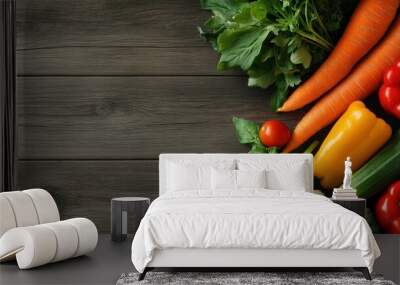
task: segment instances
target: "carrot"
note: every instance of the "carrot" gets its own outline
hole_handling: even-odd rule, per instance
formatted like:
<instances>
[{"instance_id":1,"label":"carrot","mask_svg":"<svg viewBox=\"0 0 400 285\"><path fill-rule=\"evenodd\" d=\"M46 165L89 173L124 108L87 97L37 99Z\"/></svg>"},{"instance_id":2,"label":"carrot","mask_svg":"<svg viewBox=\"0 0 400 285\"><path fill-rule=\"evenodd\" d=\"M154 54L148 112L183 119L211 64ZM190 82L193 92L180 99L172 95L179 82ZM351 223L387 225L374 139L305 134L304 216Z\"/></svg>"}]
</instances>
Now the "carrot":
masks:
<instances>
[{"instance_id":1,"label":"carrot","mask_svg":"<svg viewBox=\"0 0 400 285\"><path fill-rule=\"evenodd\" d=\"M290 152L298 147L320 130L336 120L347 108L353 101L364 99L378 88L382 80L383 72L393 64L400 58L400 16L398 16L388 33L378 46L373 49L365 59L358 64L350 75L325 96L315 105L305 115L294 129L291 139L283 152Z\"/></svg>"},{"instance_id":2,"label":"carrot","mask_svg":"<svg viewBox=\"0 0 400 285\"><path fill-rule=\"evenodd\" d=\"M298 109L313 101L332 88L350 72L353 67L383 36L396 14L400 1L398 0L361 0L351 18L341 38L327 59L311 77L303 84L293 92L289 98L278 111L286 112Z\"/></svg>"}]
</instances>

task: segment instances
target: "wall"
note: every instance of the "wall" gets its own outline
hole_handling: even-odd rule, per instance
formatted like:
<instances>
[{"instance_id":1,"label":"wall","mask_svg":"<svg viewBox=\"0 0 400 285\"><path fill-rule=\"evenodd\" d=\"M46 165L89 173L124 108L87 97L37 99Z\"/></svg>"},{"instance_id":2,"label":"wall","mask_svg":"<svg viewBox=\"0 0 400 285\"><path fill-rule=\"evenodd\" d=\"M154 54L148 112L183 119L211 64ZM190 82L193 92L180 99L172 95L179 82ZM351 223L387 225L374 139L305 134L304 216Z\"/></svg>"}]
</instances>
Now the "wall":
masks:
<instances>
[{"instance_id":1,"label":"wall","mask_svg":"<svg viewBox=\"0 0 400 285\"><path fill-rule=\"evenodd\" d=\"M48 189L57 200L63 217L84 216L91 218L102 231L109 231L109 201L112 196L144 196L156 198L158 190L158 155L162 152L246 152L247 148L237 142L230 118L235 115L259 121L279 117L292 127L301 114L278 115L268 110L268 92L247 87L245 77L238 72L220 73L216 71L217 56L208 44L199 37L196 27L207 18L208 12L201 11L198 0L140 1L121 0L17 0L17 60L18 176L18 188L41 187Z\"/></svg>"}]
</instances>

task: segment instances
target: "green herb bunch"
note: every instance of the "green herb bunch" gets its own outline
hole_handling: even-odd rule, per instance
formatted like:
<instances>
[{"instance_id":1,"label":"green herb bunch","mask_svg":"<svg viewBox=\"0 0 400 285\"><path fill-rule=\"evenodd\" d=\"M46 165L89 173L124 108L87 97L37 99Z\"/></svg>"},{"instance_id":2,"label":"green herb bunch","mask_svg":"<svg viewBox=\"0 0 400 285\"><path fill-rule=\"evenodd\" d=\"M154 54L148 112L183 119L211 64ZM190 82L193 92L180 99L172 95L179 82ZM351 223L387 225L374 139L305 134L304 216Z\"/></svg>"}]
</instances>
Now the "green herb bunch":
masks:
<instances>
[{"instance_id":1,"label":"green herb bunch","mask_svg":"<svg viewBox=\"0 0 400 285\"><path fill-rule=\"evenodd\" d=\"M344 14L339 1L319 0L259 0L255 1L243 0L201 0L201 8L212 11L212 15L199 30L201 35L206 38L220 55L218 70L225 70L239 67L249 75L248 86L257 86L263 88L274 87L272 105L273 109L280 107L287 97L290 89L300 84L324 59L332 48L338 32L342 27Z\"/></svg>"}]
</instances>

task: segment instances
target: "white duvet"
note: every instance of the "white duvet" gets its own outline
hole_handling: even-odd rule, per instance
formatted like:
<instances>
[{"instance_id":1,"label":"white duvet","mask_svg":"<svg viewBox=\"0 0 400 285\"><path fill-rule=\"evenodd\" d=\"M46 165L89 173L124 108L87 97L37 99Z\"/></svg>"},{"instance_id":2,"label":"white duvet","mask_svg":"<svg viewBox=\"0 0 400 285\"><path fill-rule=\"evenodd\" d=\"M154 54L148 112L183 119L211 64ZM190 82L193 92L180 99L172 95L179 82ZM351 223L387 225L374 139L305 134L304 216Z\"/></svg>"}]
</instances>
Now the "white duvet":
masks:
<instances>
[{"instance_id":1,"label":"white duvet","mask_svg":"<svg viewBox=\"0 0 400 285\"><path fill-rule=\"evenodd\" d=\"M374 261L380 254L378 246L366 221L358 215L332 202L327 198L320 195L305 192L249 189L232 192L221 193L217 196L195 191L174 192L162 195L153 202L142 221L134 238L132 246L132 261L136 269L141 273L151 260L155 249L176 248L243 248L338 249L359 249L367 267L372 271Z\"/></svg>"}]
</instances>

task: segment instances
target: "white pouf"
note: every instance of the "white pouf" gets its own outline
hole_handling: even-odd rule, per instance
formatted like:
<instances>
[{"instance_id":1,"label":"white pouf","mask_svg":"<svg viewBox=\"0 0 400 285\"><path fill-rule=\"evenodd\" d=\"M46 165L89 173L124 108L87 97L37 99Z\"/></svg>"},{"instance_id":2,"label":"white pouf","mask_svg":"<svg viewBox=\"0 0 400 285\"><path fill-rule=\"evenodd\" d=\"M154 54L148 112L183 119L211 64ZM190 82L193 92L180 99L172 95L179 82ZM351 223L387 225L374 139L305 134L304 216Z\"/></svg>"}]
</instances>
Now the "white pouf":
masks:
<instances>
[{"instance_id":1,"label":"white pouf","mask_svg":"<svg viewBox=\"0 0 400 285\"><path fill-rule=\"evenodd\" d=\"M8 199L1 195L0 196L0 237L6 232L11 229L16 227L17 226L13 211L11 205L8 200Z\"/></svg>"},{"instance_id":2,"label":"white pouf","mask_svg":"<svg viewBox=\"0 0 400 285\"><path fill-rule=\"evenodd\" d=\"M0 240L0 257L9 260L16 257L19 268L24 269L30 268L48 263L51 261L57 248L57 244L53 234L50 229L41 227L39 224L35 226L15 228L8 231L4 234Z\"/></svg>"},{"instance_id":3,"label":"white pouf","mask_svg":"<svg viewBox=\"0 0 400 285\"><path fill-rule=\"evenodd\" d=\"M57 222L26 227L20 227L14 228L6 232L0 239L0 259L9 260L15 255L18 265L21 269L26 269L39 266L45 264L83 255L88 253L95 249L98 239L97 229L91 221L85 218L76 218Z\"/></svg>"},{"instance_id":4,"label":"white pouf","mask_svg":"<svg viewBox=\"0 0 400 285\"><path fill-rule=\"evenodd\" d=\"M59 221L60 219L59 211L55 202L51 195L46 191L42 189L30 189L22 191L22 192L29 195L32 200L35 207L39 222L39 224L49 223Z\"/></svg>"},{"instance_id":5,"label":"white pouf","mask_svg":"<svg viewBox=\"0 0 400 285\"><path fill-rule=\"evenodd\" d=\"M70 224L74 227L78 234L79 240L78 246L74 256L75 257L86 254L86 253L90 252L95 249L98 241L98 234L97 229L93 222L87 219L83 218L72 218L74 219L65 220L65 222Z\"/></svg>"},{"instance_id":6,"label":"white pouf","mask_svg":"<svg viewBox=\"0 0 400 285\"><path fill-rule=\"evenodd\" d=\"M7 199L10 204L13 211L14 217L17 227L31 226L39 223L38 216L36 212L35 207L32 200L29 195L20 191L14 191L10 192L2 192L1 195Z\"/></svg>"},{"instance_id":7,"label":"white pouf","mask_svg":"<svg viewBox=\"0 0 400 285\"><path fill-rule=\"evenodd\" d=\"M16 258L18 265L20 269L26 269L86 254L92 251L96 248L98 240L98 234L96 226L89 219L83 218L77 218L61 221L56 203L50 194L46 191L42 189L31 189L23 191L5 192L0 193L0 262Z\"/></svg>"},{"instance_id":8,"label":"white pouf","mask_svg":"<svg viewBox=\"0 0 400 285\"><path fill-rule=\"evenodd\" d=\"M58 246L55 255L52 260L52 262L55 262L73 257L77 251L79 241L78 232L73 228L71 224L70 224L65 221L60 222L56 222L42 225L45 227L47 227L54 233Z\"/></svg>"}]
</instances>

